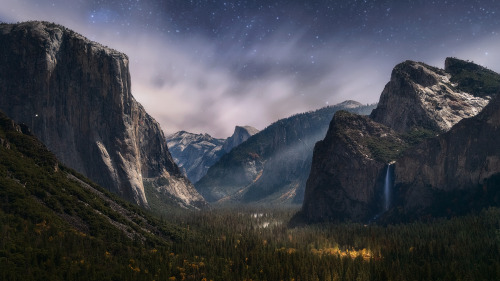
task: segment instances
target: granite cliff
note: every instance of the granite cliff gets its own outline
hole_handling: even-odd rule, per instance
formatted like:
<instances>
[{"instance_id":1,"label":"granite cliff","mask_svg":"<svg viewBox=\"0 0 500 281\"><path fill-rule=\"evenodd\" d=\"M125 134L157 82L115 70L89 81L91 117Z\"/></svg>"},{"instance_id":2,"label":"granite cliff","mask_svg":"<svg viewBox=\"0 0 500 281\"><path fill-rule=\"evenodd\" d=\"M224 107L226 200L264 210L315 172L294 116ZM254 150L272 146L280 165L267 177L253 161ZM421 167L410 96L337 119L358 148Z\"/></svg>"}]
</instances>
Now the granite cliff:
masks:
<instances>
[{"instance_id":1,"label":"granite cliff","mask_svg":"<svg viewBox=\"0 0 500 281\"><path fill-rule=\"evenodd\" d=\"M476 115L487 105L490 97L488 95L480 94L473 88L462 88L459 84L466 83L465 79L454 79L453 71L449 71L460 61L449 57L446 62L446 70L439 69L420 62L406 61L398 65L393 69L390 82L386 84L377 107L371 114L371 118L375 121L386 125L402 133L416 127L424 128L439 132L447 131L455 124L464 118L468 118ZM478 66L477 71L487 72L489 71ZM469 90L466 92L462 89Z\"/></svg>"},{"instance_id":2,"label":"granite cliff","mask_svg":"<svg viewBox=\"0 0 500 281\"><path fill-rule=\"evenodd\" d=\"M130 76L127 56L123 54L94 42L62 26L45 22L29 22L18 24L0 24L0 109L16 121L27 124L35 135L65 164L87 176L95 182L129 200L143 206L148 206L148 199L145 194L144 183L148 182L157 196L166 196L184 207L199 207L205 204L190 182L183 176L171 157L162 131L159 125L132 96L130 88Z\"/></svg>"},{"instance_id":3,"label":"granite cliff","mask_svg":"<svg viewBox=\"0 0 500 281\"><path fill-rule=\"evenodd\" d=\"M383 188L387 157L391 157L381 153L379 145L383 143L385 148L405 148L406 140L394 131L384 125L375 122L367 117L354 114L344 111L339 111L334 116L331 122L325 139L316 143L314 153L311 170L307 184L302 212L307 221L311 222L320 221L341 221L347 218L356 221L365 221L371 219L374 215L383 210L381 193Z\"/></svg>"},{"instance_id":4,"label":"granite cliff","mask_svg":"<svg viewBox=\"0 0 500 281\"><path fill-rule=\"evenodd\" d=\"M251 126L236 126L233 135L226 139L216 139L207 134L195 134L183 131L178 132L171 135L167 136L167 143L173 159L187 177L194 183L198 181L207 173L208 169L218 161L222 156L230 151L235 147L247 140L251 136L259 131Z\"/></svg>"},{"instance_id":5,"label":"granite cliff","mask_svg":"<svg viewBox=\"0 0 500 281\"><path fill-rule=\"evenodd\" d=\"M208 202L230 203L302 203L305 185L310 168L314 144L325 136L330 121L334 113L339 110L345 109L363 114L369 114L374 106L364 106L354 101L348 101L338 105L328 107L312 112L300 114L275 122L226 154L214 165L208 170L207 174L195 186Z\"/></svg>"},{"instance_id":6,"label":"granite cliff","mask_svg":"<svg viewBox=\"0 0 500 281\"><path fill-rule=\"evenodd\" d=\"M225 153L229 153L234 147L236 147L247 140L249 138L259 132L259 130L251 126L236 126L233 135L231 136L224 142L223 149Z\"/></svg>"},{"instance_id":7,"label":"granite cliff","mask_svg":"<svg viewBox=\"0 0 500 281\"><path fill-rule=\"evenodd\" d=\"M500 145L500 99L497 95L476 117L462 120L449 131L435 138L429 139L405 153L396 161L394 176L395 209L391 215L391 220L417 218L435 215L449 215L464 214L471 210L478 210L483 207L500 205Z\"/></svg>"},{"instance_id":8,"label":"granite cliff","mask_svg":"<svg viewBox=\"0 0 500 281\"><path fill-rule=\"evenodd\" d=\"M498 175L500 168L498 161L498 150L494 144L498 139L496 120L498 105L497 94L500 90L500 75L473 63L452 58L447 58L444 70L416 62L407 61L396 66L389 82L382 93L379 104L370 116L371 120L339 113L335 116L325 139L316 145L311 172L307 182L306 193L302 210L295 220L304 220L309 222L350 220L361 221L378 218L384 221L395 221L416 218L425 215L443 215L447 209L449 214L465 212L471 208L453 206L452 202L467 202L468 206L486 206L498 203ZM390 192L390 208L383 208L385 192ZM386 191L382 188L386 182L390 190ZM389 167L386 163L396 163Z\"/></svg>"}]
</instances>

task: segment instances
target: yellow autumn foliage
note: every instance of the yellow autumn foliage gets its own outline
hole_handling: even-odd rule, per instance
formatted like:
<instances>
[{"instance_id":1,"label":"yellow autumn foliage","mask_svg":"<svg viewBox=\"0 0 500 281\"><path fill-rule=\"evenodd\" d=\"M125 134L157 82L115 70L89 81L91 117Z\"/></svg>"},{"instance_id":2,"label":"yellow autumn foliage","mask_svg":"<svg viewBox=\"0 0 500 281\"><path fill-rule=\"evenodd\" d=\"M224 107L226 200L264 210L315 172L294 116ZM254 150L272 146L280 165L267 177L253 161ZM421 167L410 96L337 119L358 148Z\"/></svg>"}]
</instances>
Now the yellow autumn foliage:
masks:
<instances>
[{"instance_id":1,"label":"yellow autumn foliage","mask_svg":"<svg viewBox=\"0 0 500 281\"><path fill-rule=\"evenodd\" d=\"M359 250L351 249L352 250L347 249L344 251L340 250L337 246L335 248L311 249L311 253L317 255L321 256L324 255L338 255L342 257L347 257L354 258L361 257L365 260L370 260L370 258L374 257L374 255L372 251L368 249L364 248Z\"/></svg>"}]
</instances>

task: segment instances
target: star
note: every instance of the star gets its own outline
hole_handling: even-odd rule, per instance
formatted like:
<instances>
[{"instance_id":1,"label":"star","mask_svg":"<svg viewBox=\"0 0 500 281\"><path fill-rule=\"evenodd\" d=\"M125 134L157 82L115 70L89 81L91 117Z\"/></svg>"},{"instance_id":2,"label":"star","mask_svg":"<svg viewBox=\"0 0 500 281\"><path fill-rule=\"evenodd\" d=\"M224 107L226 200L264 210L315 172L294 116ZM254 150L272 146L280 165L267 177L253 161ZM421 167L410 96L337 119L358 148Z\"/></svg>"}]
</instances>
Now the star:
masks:
<instances>
[{"instance_id":1,"label":"star","mask_svg":"<svg viewBox=\"0 0 500 281\"><path fill-rule=\"evenodd\" d=\"M499 72L500 54L496 51L499 44L500 6L490 0L460 1L366 0L348 1L256 0L252 1L208 0L173 1L147 0L98 0L80 1L27 0L19 1L8 0L0 6L0 20L8 22L23 21L34 17L62 24L96 41L125 53L130 57L130 68L133 94L163 126L169 134L179 130L205 132L224 137L232 133L235 124L248 124L264 128L272 121L271 115L284 117L325 106L325 99L332 105L348 97L366 103L376 102L395 64L408 59L440 64L446 56L454 55L478 61ZM286 100L278 109L273 102L277 95ZM216 112L228 114L215 122L209 122ZM307 98L297 102L294 98L301 93L307 93ZM258 116L251 112L259 107ZM173 107L165 110L167 103ZM235 110L225 110L224 106Z\"/></svg>"}]
</instances>

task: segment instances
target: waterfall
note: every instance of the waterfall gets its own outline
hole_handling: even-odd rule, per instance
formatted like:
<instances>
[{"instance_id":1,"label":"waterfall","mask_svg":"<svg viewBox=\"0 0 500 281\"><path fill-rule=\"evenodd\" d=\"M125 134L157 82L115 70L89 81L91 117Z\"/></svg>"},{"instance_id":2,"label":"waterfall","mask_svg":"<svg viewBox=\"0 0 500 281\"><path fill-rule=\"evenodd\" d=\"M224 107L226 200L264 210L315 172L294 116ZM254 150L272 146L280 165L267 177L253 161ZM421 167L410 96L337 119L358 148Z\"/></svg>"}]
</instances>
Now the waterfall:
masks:
<instances>
[{"instance_id":1,"label":"waterfall","mask_svg":"<svg viewBox=\"0 0 500 281\"><path fill-rule=\"evenodd\" d=\"M392 163L387 164L387 168L384 185L384 210L386 211L388 210L390 206L391 196L391 187L392 183L391 174L391 167Z\"/></svg>"},{"instance_id":2,"label":"waterfall","mask_svg":"<svg viewBox=\"0 0 500 281\"><path fill-rule=\"evenodd\" d=\"M391 205L391 200L392 184L393 186L392 179L393 181L392 176L391 167L395 162L394 160L386 165L386 173L384 181L384 188L383 190L384 194L383 201L384 199L383 206L383 210L381 211L368 221L368 223L373 223L377 221L384 213L388 211Z\"/></svg>"}]
</instances>

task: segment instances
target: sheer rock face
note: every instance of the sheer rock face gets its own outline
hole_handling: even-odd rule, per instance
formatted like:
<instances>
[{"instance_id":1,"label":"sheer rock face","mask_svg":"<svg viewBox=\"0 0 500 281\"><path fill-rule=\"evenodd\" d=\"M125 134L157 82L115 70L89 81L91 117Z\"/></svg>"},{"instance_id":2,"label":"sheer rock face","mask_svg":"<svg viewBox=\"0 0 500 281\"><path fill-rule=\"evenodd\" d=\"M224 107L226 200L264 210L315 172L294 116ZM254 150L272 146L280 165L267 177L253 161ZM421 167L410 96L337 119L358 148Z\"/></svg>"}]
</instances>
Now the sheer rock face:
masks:
<instances>
[{"instance_id":1,"label":"sheer rock face","mask_svg":"<svg viewBox=\"0 0 500 281\"><path fill-rule=\"evenodd\" d=\"M454 126L450 131L432 139L426 141L405 153L395 164L395 189L398 193L398 205L402 206L406 215L421 216L437 211L444 215L448 212L455 213L462 213L468 209L500 204L500 145L500 99L496 96L482 112L473 118L465 119Z\"/></svg>"},{"instance_id":2,"label":"sheer rock face","mask_svg":"<svg viewBox=\"0 0 500 281\"><path fill-rule=\"evenodd\" d=\"M235 147L239 145L255 134L260 131L250 126L236 126L233 135L226 139L216 139L207 134L195 134L183 131L178 132L167 137L167 142L171 153L174 160L179 166L185 175L194 183L195 183L205 176L209 168L213 165L225 154L229 152Z\"/></svg>"},{"instance_id":3,"label":"sheer rock face","mask_svg":"<svg viewBox=\"0 0 500 281\"><path fill-rule=\"evenodd\" d=\"M179 203L186 206L204 204L202 198L194 189L188 180L182 175L170 156L163 133L159 125L132 96L130 89L130 76L127 56L116 51L92 42L80 35L61 26L44 22L30 22L14 25L0 24L0 108L17 122L22 122L28 125L34 133L62 162L80 172L96 182L125 198L142 206L149 205L144 192L143 179L164 177L170 183L156 188L164 190L174 198L180 198Z\"/></svg>"},{"instance_id":4,"label":"sheer rock face","mask_svg":"<svg viewBox=\"0 0 500 281\"><path fill-rule=\"evenodd\" d=\"M396 132L381 124L375 122L364 116L357 115L343 111L339 111L334 116L325 139L316 143L314 150L311 172L307 181L304 203L302 209L302 214L308 222L353 220L358 221L365 221L373 217L382 210L381 198L387 164L374 156L370 147L370 142L374 140L381 140L403 146L405 143Z\"/></svg>"},{"instance_id":5,"label":"sheer rock face","mask_svg":"<svg viewBox=\"0 0 500 281\"><path fill-rule=\"evenodd\" d=\"M372 112L371 117L374 121L381 123L400 132L405 132L415 127L420 127L441 132L447 131L454 125L464 118L469 118L475 116L488 104L490 97L477 95L461 91L458 83L449 82L452 76L449 72L417 62L407 61L396 66L392 72L391 79L386 85L381 95L378 107Z\"/></svg>"},{"instance_id":6,"label":"sheer rock face","mask_svg":"<svg viewBox=\"0 0 500 281\"><path fill-rule=\"evenodd\" d=\"M223 146L223 151L224 149L225 153L229 153L234 147L236 147L247 140L250 137L254 135L259 132L259 130L251 126L236 126L233 135L226 140Z\"/></svg>"}]
</instances>

